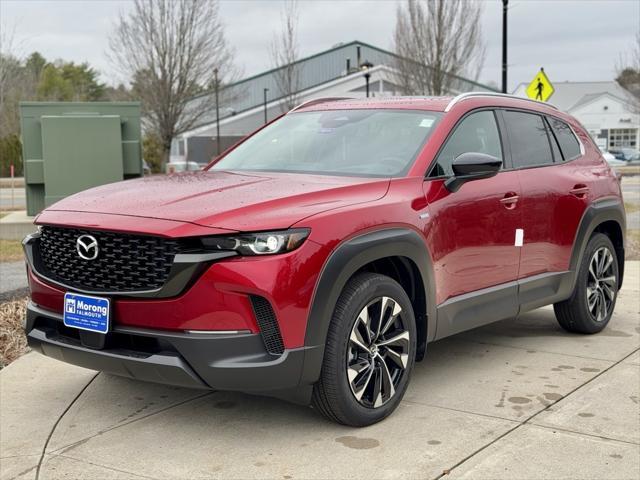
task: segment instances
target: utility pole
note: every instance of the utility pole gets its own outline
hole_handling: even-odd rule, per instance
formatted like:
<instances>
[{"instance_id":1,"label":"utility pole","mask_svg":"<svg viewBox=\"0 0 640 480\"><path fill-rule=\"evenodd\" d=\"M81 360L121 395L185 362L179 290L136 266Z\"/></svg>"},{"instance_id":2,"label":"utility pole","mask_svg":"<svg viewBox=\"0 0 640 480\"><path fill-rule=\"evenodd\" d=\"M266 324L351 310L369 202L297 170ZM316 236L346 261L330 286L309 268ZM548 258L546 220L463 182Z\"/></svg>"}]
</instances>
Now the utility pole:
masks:
<instances>
[{"instance_id":1,"label":"utility pole","mask_svg":"<svg viewBox=\"0 0 640 480\"><path fill-rule=\"evenodd\" d=\"M263 91L263 99L264 117L264 121L265 125L268 121L267 116L267 93L269 90L268 88L264 88Z\"/></svg>"},{"instance_id":2,"label":"utility pole","mask_svg":"<svg viewBox=\"0 0 640 480\"><path fill-rule=\"evenodd\" d=\"M503 20L502 43L502 93L508 93L507 76L507 22L508 4L508 0L502 0L503 6Z\"/></svg>"},{"instance_id":3,"label":"utility pole","mask_svg":"<svg viewBox=\"0 0 640 480\"><path fill-rule=\"evenodd\" d=\"M221 152L220 137L219 112L219 88L218 71L217 67L214 71L215 93L216 115L216 152L219 156Z\"/></svg>"}]
</instances>

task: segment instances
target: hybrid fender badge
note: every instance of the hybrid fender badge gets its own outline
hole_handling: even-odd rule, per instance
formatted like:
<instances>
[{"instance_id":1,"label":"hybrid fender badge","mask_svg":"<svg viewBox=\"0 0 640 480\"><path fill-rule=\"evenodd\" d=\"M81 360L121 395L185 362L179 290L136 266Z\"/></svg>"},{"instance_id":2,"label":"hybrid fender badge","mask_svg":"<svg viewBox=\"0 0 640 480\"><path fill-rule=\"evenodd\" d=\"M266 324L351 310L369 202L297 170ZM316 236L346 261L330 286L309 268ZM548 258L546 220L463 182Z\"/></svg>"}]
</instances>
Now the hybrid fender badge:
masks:
<instances>
[{"instance_id":1,"label":"hybrid fender badge","mask_svg":"<svg viewBox=\"0 0 640 480\"><path fill-rule=\"evenodd\" d=\"M76 250L78 254L82 259L87 260L93 260L97 258L99 251L98 243L95 237L88 235L82 235L77 238L76 243Z\"/></svg>"},{"instance_id":2,"label":"hybrid fender badge","mask_svg":"<svg viewBox=\"0 0 640 480\"><path fill-rule=\"evenodd\" d=\"M524 230L522 229L516 229L515 232L515 246L518 247L522 247L524 242Z\"/></svg>"}]
</instances>

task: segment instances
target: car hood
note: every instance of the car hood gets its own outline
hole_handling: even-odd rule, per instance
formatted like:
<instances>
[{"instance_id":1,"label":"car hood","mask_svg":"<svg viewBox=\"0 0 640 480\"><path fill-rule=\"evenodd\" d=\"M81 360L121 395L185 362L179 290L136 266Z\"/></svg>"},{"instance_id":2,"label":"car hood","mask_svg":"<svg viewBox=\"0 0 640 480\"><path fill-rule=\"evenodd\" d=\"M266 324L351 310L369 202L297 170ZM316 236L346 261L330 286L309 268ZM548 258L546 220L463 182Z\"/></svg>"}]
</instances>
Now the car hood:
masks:
<instances>
[{"instance_id":1,"label":"car hood","mask_svg":"<svg viewBox=\"0 0 640 480\"><path fill-rule=\"evenodd\" d=\"M121 215L187 222L203 226L240 231L254 231L286 228L309 216L325 211L359 203L372 201L383 197L388 189L389 179L378 179L283 173L204 171L147 177L110 184L90 189L70 196L47 208L45 212L57 212L62 211Z\"/></svg>"}]
</instances>

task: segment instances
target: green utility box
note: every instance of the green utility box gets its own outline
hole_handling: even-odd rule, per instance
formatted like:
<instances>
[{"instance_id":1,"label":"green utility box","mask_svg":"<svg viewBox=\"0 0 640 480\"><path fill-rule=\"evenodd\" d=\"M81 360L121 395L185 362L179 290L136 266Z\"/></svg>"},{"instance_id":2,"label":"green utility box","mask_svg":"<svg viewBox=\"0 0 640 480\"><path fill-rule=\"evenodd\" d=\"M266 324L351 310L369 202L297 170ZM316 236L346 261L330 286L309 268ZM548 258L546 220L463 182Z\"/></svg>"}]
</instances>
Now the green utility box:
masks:
<instances>
[{"instance_id":1,"label":"green utility box","mask_svg":"<svg viewBox=\"0 0 640 480\"><path fill-rule=\"evenodd\" d=\"M80 103L58 102L22 102L20 106L27 212L31 216L37 215L44 208L67 196L92 187L143 175L141 145L140 102L92 102Z\"/></svg>"}]
</instances>

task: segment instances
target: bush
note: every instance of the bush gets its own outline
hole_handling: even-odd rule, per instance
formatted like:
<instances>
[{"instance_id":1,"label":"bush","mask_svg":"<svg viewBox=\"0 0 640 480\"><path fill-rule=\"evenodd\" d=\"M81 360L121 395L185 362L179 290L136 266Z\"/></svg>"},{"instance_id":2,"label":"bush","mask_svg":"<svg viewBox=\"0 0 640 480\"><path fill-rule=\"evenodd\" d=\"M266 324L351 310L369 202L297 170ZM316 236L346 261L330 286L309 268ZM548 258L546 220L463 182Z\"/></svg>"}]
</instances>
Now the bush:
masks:
<instances>
[{"instance_id":1,"label":"bush","mask_svg":"<svg viewBox=\"0 0 640 480\"><path fill-rule=\"evenodd\" d=\"M154 134L146 134L143 138L142 143L143 159L147 162L152 173L161 173L163 153L162 144L158 136Z\"/></svg>"},{"instance_id":2,"label":"bush","mask_svg":"<svg viewBox=\"0 0 640 480\"><path fill-rule=\"evenodd\" d=\"M25 353L29 351L24 331L22 328L22 323L23 319L26 315L26 310L27 298L14 298L7 301L3 301L0 305L0 370Z\"/></svg>"},{"instance_id":3,"label":"bush","mask_svg":"<svg viewBox=\"0 0 640 480\"><path fill-rule=\"evenodd\" d=\"M15 168L15 176L19 177L24 175L23 174L22 146L18 135L13 134L0 138L0 177L10 177L10 165L13 164Z\"/></svg>"}]
</instances>

